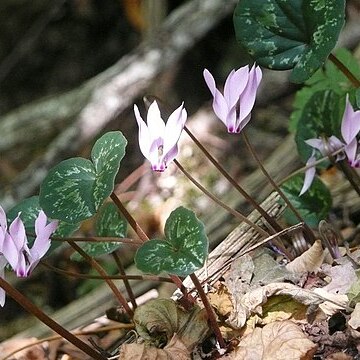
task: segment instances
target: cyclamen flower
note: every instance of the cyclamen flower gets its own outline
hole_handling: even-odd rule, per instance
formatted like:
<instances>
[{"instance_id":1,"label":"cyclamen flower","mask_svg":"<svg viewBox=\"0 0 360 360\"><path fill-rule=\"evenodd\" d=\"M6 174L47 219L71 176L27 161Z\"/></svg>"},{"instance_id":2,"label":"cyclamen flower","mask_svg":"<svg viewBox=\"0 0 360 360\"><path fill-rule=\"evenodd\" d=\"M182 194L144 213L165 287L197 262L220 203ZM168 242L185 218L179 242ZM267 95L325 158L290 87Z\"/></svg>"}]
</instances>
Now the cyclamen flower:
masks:
<instances>
[{"instance_id":1,"label":"cyclamen flower","mask_svg":"<svg viewBox=\"0 0 360 360\"><path fill-rule=\"evenodd\" d=\"M29 250L27 237L25 232L25 228L24 224L20 218L19 214L10 225L8 230L5 212L0 205L0 277L4 278L4 270L6 265L9 264L16 273L17 277L27 277L49 249L51 244L50 236L56 229L58 225L58 221L53 221L47 224L47 215L41 210L35 222L35 231L36 237L32 246ZM5 302L5 293L0 287L0 306L3 306Z\"/></svg>"},{"instance_id":2,"label":"cyclamen flower","mask_svg":"<svg viewBox=\"0 0 360 360\"><path fill-rule=\"evenodd\" d=\"M170 162L174 160L178 153L178 146L177 144L187 119L187 113L182 103L170 116L166 124L162 118L157 102L155 100L149 107L147 115L147 124L145 123L140 114L138 107L134 104L134 112L139 128L139 144L142 154L151 162L152 170L163 172L167 167Z\"/></svg>"},{"instance_id":3,"label":"cyclamen flower","mask_svg":"<svg viewBox=\"0 0 360 360\"><path fill-rule=\"evenodd\" d=\"M347 95L346 100L346 105L341 125L341 134L344 142L333 136L326 138L319 139L317 138L309 139L305 141L306 143L315 149L319 150L323 156L327 156L343 147L351 167L360 167L360 159L357 153L358 145L357 136L360 130L360 111L354 111ZM300 193L300 196L307 191L311 185L315 176L315 167L311 167L306 170L304 183ZM311 156L306 163L307 166L314 164L316 160L314 150ZM336 154L336 162L344 159L344 154Z\"/></svg>"},{"instance_id":4,"label":"cyclamen flower","mask_svg":"<svg viewBox=\"0 0 360 360\"><path fill-rule=\"evenodd\" d=\"M248 65L236 70L232 70L225 81L224 90L224 96L216 87L215 80L210 72L206 69L204 70L203 75L206 83L213 97L213 109L218 118L224 123L227 128L229 133L239 133L247 124L250 120L251 116L251 111L254 105L256 96L257 89L262 79L262 72L260 68L254 65L250 70Z\"/></svg>"}]
</instances>

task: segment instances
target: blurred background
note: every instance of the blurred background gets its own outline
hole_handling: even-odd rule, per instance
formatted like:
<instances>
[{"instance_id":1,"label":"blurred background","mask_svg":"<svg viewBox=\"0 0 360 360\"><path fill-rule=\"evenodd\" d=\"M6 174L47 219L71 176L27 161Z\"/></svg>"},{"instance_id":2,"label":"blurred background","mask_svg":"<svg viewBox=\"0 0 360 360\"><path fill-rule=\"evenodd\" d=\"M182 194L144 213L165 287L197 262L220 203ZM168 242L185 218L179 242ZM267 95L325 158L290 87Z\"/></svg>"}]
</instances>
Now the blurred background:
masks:
<instances>
[{"instance_id":1,"label":"blurred background","mask_svg":"<svg viewBox=\"0 0 360 360\"><path fill-rule=\"evenodd\" d=\"M236 138L228 136L222 124L211 115L210 94L202 78L203 69L208 68L221 85L231 69L239 67L251 61L235 40L232 22L232 16L237 0L54 0L1 0L0 5L0 202L7 209L23 199L37 193L41 181L51 167L63 159L77 155L87 157L95 139L107 130L121 130L128 140L127 154L122 163L118 181L122 180L145 161L138 148L137 128L132 109L133 103L137 103L143 111L142 96L159 97L164 114L169 113L183 101L189 114L194 116L191 123L201 139L212 148L213 152L239 180L256 169L254 162L243 156L244 147ZM277 146L281 145L287 133L287 123L296 86L288 83L286 73L265 72L262 86L249 133L262 158L267 158ZM199 208L202 213L209 206L184 185L185 190L178 191L182 184L170 170L168 175L156 176L140 183L141 194L147 198L147 206L132 205L144 227L152 233L159 233L164 212L175 205L160 208L160 201L174 196L186 203ZM27 282L11 278L14 284L45 310L53 312L94 289L94 283L61 277L43 269L37 269ZM18 306L8 298L4 309L0 309L0 340L25 329L33 323L33 318L24 317ZM226 185L217 180L188 145L184 144L184 153L188 154L187 165L220 194L227 191ZM69 252L65 249L51 259L56 266L82 272L90 271L86 264L69 260ZM348 0L347 5L348 23L358 23L359 0ZM360 35L358 29L349 31L343 41L350 48L356 48ZM91 234L91 225L84 225L81 230L83 234ZM150 186L152 179L161 189ZM212 116L211 121L206 126L203 121Z\"/></svg>"}]
</instances>

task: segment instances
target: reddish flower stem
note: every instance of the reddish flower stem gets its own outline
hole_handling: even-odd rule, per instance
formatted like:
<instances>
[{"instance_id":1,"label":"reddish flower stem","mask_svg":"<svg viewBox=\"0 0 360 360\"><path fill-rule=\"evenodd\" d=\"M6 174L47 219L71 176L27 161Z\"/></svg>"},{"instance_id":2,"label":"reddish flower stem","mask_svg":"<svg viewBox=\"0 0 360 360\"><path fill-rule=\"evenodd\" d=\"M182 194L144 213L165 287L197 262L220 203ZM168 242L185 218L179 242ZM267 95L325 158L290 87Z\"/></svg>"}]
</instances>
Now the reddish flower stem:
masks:
<instances>
[{"instance_id":1,"label":"reddish flower stem","mask_svg":"<svg viewBox=\"0 0 360 360\"><path fill-rule=\"evenodd\" d=\"M74 335L48 316L39 308L32 303L21 293L2 278L0 276L0 287L2 287L9 296L10 296L17 302L27 311L36 317L42 322L65 339L81 350L93 359L100 360L106 360L107 358Z\"/></svg>"}]
</instances>

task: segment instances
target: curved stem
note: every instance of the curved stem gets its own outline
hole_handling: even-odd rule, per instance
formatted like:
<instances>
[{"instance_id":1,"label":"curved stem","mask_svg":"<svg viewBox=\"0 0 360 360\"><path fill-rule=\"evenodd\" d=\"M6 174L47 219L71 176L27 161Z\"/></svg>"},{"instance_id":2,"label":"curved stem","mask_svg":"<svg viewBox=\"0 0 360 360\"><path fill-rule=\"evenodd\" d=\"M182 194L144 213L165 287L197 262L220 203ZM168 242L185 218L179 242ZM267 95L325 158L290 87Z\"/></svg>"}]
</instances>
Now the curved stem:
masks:
<instances>
[{"instance_id":1,"label":"curved stem","mask_svg":"<svg viewBox=\"0 0 360 360\"><path fill-rule=\"evenodd\" d=\"M137 247L141 246L143 242L136 241L135 239L127 238L107 237L56 237L55 237L50 238L54 241L59 241L66 242L70 241L83 242L117 242L128 245L132 245Z\"/></svg>"},{"instance_id":2,"label":"curved stem","mask_svg":"<svg viewBox=\"0 0 360 360\"><path fill-rule=\"evenodd\" d=\"M148 241L149 239L148 237L141 227L127 210L120 200L113 191L110 196L112 200L118 208L119 210L124 216L130 225L139 237L142 242ZM179 277L174 275L170 275L170 277L174 283L180 290L184 296L185 302L184 306L190 307L190 304L194 302L194 299L188 294L187 290ZM189 304L186 303L188 300Z\"/></svg>"},{"instance_id":3,"label":"curved stem","mask_svg":"<svg viewBox=\"0 0 360 360\"><path fill-rule=\"evenodd\" d=\"M118 267L119 273L124 276L123 282L129 297L131 303L133 307L134 310L135 308L136 310L137 306L134 294L130 285L129 280L126 276L125 270L120 257L117 250L111 253L113 254L111 254L115 261Z\"/></svg>"},{"instance_id":4,"label":"curved stem","mask_svg":"<svg viewBox=\"0 0 360 360\"><path fill-rule=\"evenodd\" d=\"M132 318L134 314L132 309L129 306L126 300L111 279L109 279L106 272L96 260L90 256L80 247L74 242L72 241L68 241L69 244L82 256L83 256L86 261L98 271L98 272L104 279L118 300L120 304L124 307L124 309L129 316L131 318Z\"/></svg>"},{"instance_id":5,"label":"curved stem","mask_svg":"<svg viewBox=\"0 0 360 360\"><path fill-rule=\"evenodd\" d=\"M360 87L360 82L356 77L348 68L348 67L343 64L334 54L330 53L329 57L328 57L330 61L332 61L337 68L345 75L354 86L356 88Z\"/></svg>"},{"instance_id":6,"label":"curved stem","mask_svg":"<svg viewBox=\"0 0 360 360\"><path fill-rule=\"evenodd\" d=\"M4 289L6 293L10 296L17 302L27 311L32 314L36 317L43 323L67 340L75 346L81 350L93 359L100 360L106 360L107 358L94 349L74 335L44 313L44 312L28 300L24 295L14 288L7 282L2 278L0 276L0 287Z\"/></svg>"},{"instance_id":7,"label":"curved stem","mask_svg":"<svg viewBox=\"0 0 360 360\"><path fill-rule=\"evenodd\" d=\"M202 301L208 315L208 318L210 326L214 333L218 341L220 346L222 349L226 348L226 344L223 338L219 327L216 318L213 308L212 308L201 284L194 272L190 277Z\"/></svg>"},{"instance_id":8,"label":"curved stem","mask_svg":"<svg viewBox=\"0 0 360 360\"><path fill-rule=\"evenodd\" d=\"M310 240L313 242L315 239L313 232L309 227L304 221L302 217L289 200L280 188L275 182L265 168L257 155L246 134L244 130L243 129L242 134L242 135L250 153L251 153L253 157L263 173L269 181L273 187L278 193L287 205L292 211L299 221L299 222L304 223L304 227L306 231L306 233L310 236Z\"/></svg>"},{"instance_id":9,"label":"curved stem","mask_svg":"<svg viewBox=\"0 0 360 360\"><path fill-rule=\"evenodd\" d=\"M110 275L104 276L84 274L61 269L53 266L44 261L39 262L50 270L57 273L68 276L69 277L73 277L81 279L89 279L100 280L109 279L116 280L120 279L121 280L125 279L132 280L143 280L165 282L174 283L170 278L151 275L131 275L127 274L123 275Z\"/></svg>"},{"instance_id":10,"label":"curved stem","mask_svg":"<svg viewBox=\"0 0 360 360\"><path fill-rule=\"evenodd\" d=\"M217 204L222 207L231 214L235 217L244 222L254 229L255 230L260 234L266 237L270 236L269 235L266 231L262 229L262 228L251 221L246 217L239 212L233 209L224 203L218 198L201 185L201 184L190 175L190 173L185 170L179 162L175 159L174 158L174 162L178 168L196 187L207 196Z\"/></svg>"},{"instance_id":11,"label":"curved stem","mask_svg":"<svg viewBox=\"0 0 360 360\"><path fill-rule=\"evenodd\" d=\"M184 129L189 136L209 160L217 169L229 182L257 211L261 214L272 227L278 231L281 231L281 228L274 218L273 218L253 199L235 180L226 170L208 151L185 125Z\"/></svg>"}]
</instances>

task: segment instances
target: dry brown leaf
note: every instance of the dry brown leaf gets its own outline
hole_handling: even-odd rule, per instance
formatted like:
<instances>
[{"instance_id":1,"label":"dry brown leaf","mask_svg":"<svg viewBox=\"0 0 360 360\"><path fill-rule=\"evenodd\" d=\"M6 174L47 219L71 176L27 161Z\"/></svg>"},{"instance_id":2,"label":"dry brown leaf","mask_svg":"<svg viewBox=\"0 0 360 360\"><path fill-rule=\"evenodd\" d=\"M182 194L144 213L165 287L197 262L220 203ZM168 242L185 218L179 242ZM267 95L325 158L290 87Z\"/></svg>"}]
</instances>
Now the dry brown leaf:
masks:
<instances>
[{"instance_id":1,"label":"dry brown leaf","mask_svg":"<svg viewBox=\"0 0 360 360\"><path fill-rule=\"evenodd\" d=\"M350 289L351 285L357 281L357 276L355 272L354 268L351 262L345 262L347 263L335 266L323 265L322 269L324 273L331 277L331 282L322 289L326 290L328 292L336 294L344 294Z\"/></svg>"},{"instance_id":2,"label":"dry brown leaf","mask_svg":"<svg viewBox=\"0 0 360 360\"><path fill-rule=\"evenodd\" d=\"M190 353L187 349L185 345L180 341L176 334L175 334L170 341L164 348L165 349L160 349L142 344L126 344L122 345L119 356L118 360L187 360L191 359Z\"/></svg>"},{"instance_id":3,"label":"dry brown leaf","mask_svg":"<svg viewBox=\"0 0 360 360\"><path fill-rule=\"evenodd\" d=\"M313 272L317 272L322 264L324 260L325 254L320 240L316 240L312 246L306 251L301 255L286 265L286 269L294 273Z\"/></svg>"},{"instance_id":4,"label":"dry brown leaf","mask_svg":"<svg viewBox=\"0 0 360 360\"><path fill-rule=\"evenodd\" d=\"M230 324L234 327L239 328L243 327L246 321L251 314L255 314L262 315L262 305L265 304L270 296L279 295L286 295L291 296L295 300L305 305L318 304L324 301L320 297L309 290L303 289L295 285L288 283L273 283L250 291L241 297L237 302L234 310L229 319Z\"/></svg>"},{"instance_id":5,"label":"dry brown leaf","mask_svg":"<svg viewBox=\"0 0 360 360\"><path fill-rule=\"evenodd\" d=\"M331 293L326 291L325 288L316 288L312 291L316 294L317 294L323 298L323 302L319 305L319 307L326 315L330 316L334 314L340 310L342 310L346 309L349 300L347 295L341 294L337 294Z\"/></svg>"},{"instance_id":6,"label":"dry brown leaf","mask_svg":"<svg viewBox=\"0 0 360 360\"><path fill-rule=\"evenodd\" d=\"M318 346L311 341L310 341L302 331L292 321L284 321L282 322L276 322L269 324L262 328L255 328L253 332L242 339L235 351L228 356L228 360L307 360L312 358Z\"/></svg>"},{"instance_id":7,"label":"dry brown leaf","mask_svg":"<svg viewBox=\"0 0 360 360\"><path fill-rule=\"evenodd\" d=\"M220 284L220 285L216 291L207 294L208 299L210 303L216 310L217 314L224 317L228 317L230 313L231 313L233 309L233 305L231 300L231 296L228 290L224 284Z\"/></svg>"},{"instance_id":8,"label":"dry brown leaf","mask_svg":"<svg viewBox=\"0 0 360 360\"><path fill-rule=\"evenodd\" d=\"M357 330L359 329L360 331L360 303L357 303L353 312L352 313L348 322L348 324L352 329Z\"/></svg>"}]
</instances>

